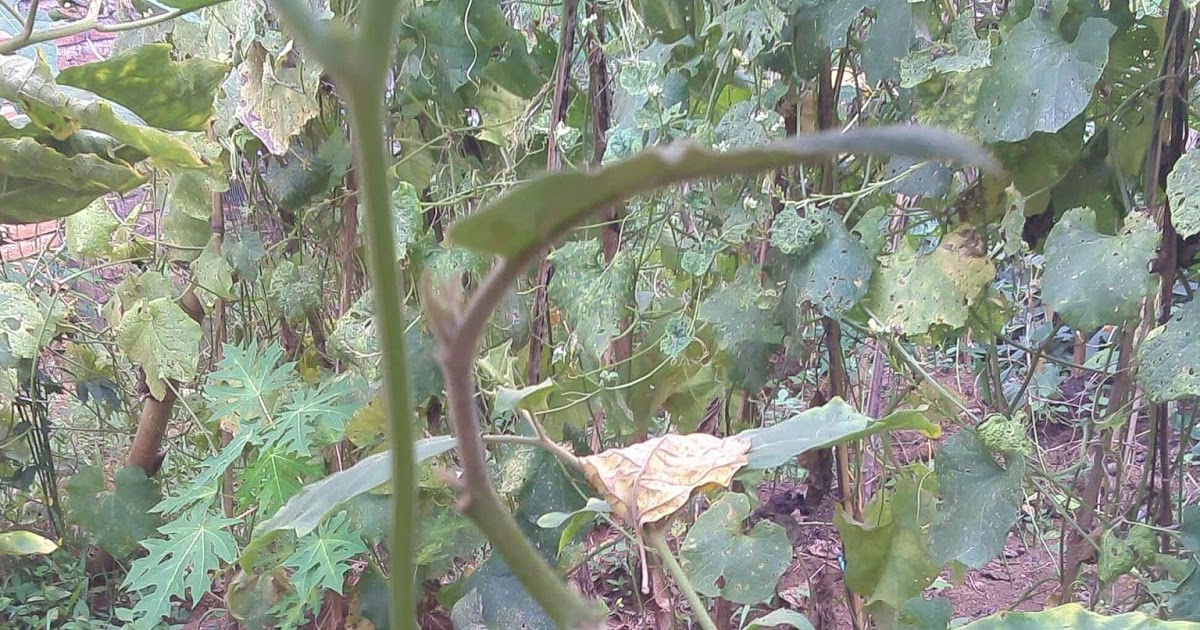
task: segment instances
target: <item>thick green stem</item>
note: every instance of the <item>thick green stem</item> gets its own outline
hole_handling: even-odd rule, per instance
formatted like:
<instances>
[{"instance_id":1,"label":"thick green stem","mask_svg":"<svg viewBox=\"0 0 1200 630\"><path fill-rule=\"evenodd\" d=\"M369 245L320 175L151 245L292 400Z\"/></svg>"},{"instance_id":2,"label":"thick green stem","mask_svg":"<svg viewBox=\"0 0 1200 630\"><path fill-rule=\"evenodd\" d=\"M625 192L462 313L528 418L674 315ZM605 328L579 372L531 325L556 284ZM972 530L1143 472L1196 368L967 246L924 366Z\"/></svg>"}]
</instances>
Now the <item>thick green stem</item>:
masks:
<instances>
[{"instance_id":1,"label":"thick green stem","mask_svg":"<svg viewBox=\"0 0 1200 630\"><path fill-rule=\"evenodd\" d=\"M717 630L717 626L709 614L704 602L687 577L671 550L662 528L650 526L644 529L644 536L646 541L659 557L663 564L687 599L699 626L705 630Z\"/></svg>"}]
</instances>

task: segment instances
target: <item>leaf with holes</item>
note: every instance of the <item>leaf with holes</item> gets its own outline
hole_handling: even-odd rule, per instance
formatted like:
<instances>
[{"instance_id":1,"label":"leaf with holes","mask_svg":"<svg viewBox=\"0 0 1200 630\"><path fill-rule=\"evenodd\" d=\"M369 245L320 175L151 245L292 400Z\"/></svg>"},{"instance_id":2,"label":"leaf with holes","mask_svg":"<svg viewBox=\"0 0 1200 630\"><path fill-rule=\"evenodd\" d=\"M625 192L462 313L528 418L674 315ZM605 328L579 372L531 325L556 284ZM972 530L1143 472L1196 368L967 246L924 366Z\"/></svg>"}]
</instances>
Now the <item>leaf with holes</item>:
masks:
<instances>
[{"instance_id":1,"label":"leaf with holes","mask_svg":"<svg viewBox=\"0 0 1200 630\"><path fill-rule=\"evenodd\" d=\"M1137 352L1138 366L1137 379L1150 398L1156 402L1163 402L1200 396L1200 301L1194 300L1178 307L1166 324L1151 331L1142 342Z\"/></svg>"},{"instance_id":2,"label":"leaf with holes","mask_svg":"<svg viewBox=\"0 0 1200 630\"><path fill-rule=\"evenodd\" d=\"M942 501L931 534L931 550L934 561L941 566L953 560L972 568L982 567L1001 553L1024 497L1022 487L1025 469L1024 458L1017 455L1006 457L1005 467L998 466L991 453L981 444L973 429L963 429L949 437L936 454L935 465L938 475L938 486Z\"/></svg>"},{"instance_id":3,"label":"leaf with holes","mask_svg":"<svg viewBox=\"0 0 1200 630\"><path fill-rule=\"evenodd\" d=\"M1113 237L1097 232L1095 212L1086 208L1076 208L1065 213L1048 235L1045 245L1045 273L1042 281L1044 302L1062 316L1064 322L1078 329L1091 330L1107 324L1117 325L1137 317L1142 301L1155 287L1155 279L1148 266L1156 254L1159 236L1152 220L1142 213L1129 213L1121 232Z\"/></svg>"},{"instance_id":4,"label":"leaf with holes","mask_svg":"<svg viewBox=\"0 0 1200 630\"><path fill-rule=\"evenodd\" d=\"M681 562L685 573L698 592L709 597L721 597L737 604L754 605L767 600L774 594L776 584L790 565L792 558L791 544L783 528L768 520L759 521L749 532L743 532L742 524L750 512L749 498L739 493L725 493L697 518L680 547Z\"/></svg>"},{"instance_id":5,"label":"leaf with holes","mask_svg":"<svg viewBox=\"0 0 1200 630\"><path fill-rule=\"evenodd\" d=\"M986 74L980 87L977 125L982 138L987 141L1013 142L1027 138L1035 132L1056 132L1085 110L1091 99L1093 90L1107 61L1110 38L1117 27L1106 19L1093 17L1084 20L1074 41L1066 42L1051 18L1035 10L1030 17L1016 25L994 52L992 69Z\"/></svg>"},{"instance_id":6,"label":"leaf with holes","mask_svg":"<svg viewBox=\"0 0 1200 630\"><path fill-rule=\"evenodd\" d=\"M828 316L835 317L849 311L866 295L873 270L873 261L862 244L846 228L839 216L830 211L822 210L813 218L822 224L823 230L815 245L800 252L790 273L785 299L789 299L799 308L805 303L813 305L818 311Z\"/></svg>"},{"instance_id":7,"label":"leaf with holes","mask_svg":"<svg viewBox=\"0 0 1200 630\"><path fill-rule=\"evenodd\" d=\"M977 302L983 290L995 277L994 263L987 257L981 237L971 226L963 226L945 237L932 253L921 255L906 241L902 241L897 252L880 258L880 268L873 278L866 300L867 309L887 328L905 335L922 336L946 328L956 330L966 325L971 306Z\"/></svg>"},{"instance_id":8,"label":"leaf with holes","mask_svg":"<svg viewBox=\"0 0 1200 630\"><path fill-rule=\"evenodd\" d=\"M66 218L64 222L66 231L65 243L69 251L75 255L96 258L102 258L112 254L112 238L120 223L105 199L99 197L82 210Z\"/></svg>"},{"instance_id":9,"label":"leaf with holes","mask_svg":"<svg viewBox=\"0 0 1200 630\"><path fill-rule=\"evenodd\" d=\"M744 341L754 341L777 343L782 339L783 331L775 322L775 312L770 306L759 281L757 268L751 265L744 265L738 269L735 278L704 299L697 312L697 318L712 326L718 345L723 349L732 349Z\"/></svg>"},{"instance_id":10,"label":"leaf with holes","mask_svg":"<svg viewBox=\"0 0 1200 630\"><path fill-rule=\"evenodd\" d=\"M131 360L143 368L146 374L146 381L152 395L160 401L166 397L167 379L186 381L195 377L199 358L198 350L202 335L201 326L170 298L157 298L137 302L122 317L116 332L118 344Z\"/></svg>"},{"instance_id":11,"label":"leaf with holes","mask_svg":"<svg viewBox=\"0 0 1200 630\"><path fill-rule=\"evenodd\" d=\"M1180 237L1187 238L1200 233L1200 151L1192 150L1178 160L1167 179L1167 192L1171 205L1170 209L1172 223Z\"/></svg>"}]
</instances>

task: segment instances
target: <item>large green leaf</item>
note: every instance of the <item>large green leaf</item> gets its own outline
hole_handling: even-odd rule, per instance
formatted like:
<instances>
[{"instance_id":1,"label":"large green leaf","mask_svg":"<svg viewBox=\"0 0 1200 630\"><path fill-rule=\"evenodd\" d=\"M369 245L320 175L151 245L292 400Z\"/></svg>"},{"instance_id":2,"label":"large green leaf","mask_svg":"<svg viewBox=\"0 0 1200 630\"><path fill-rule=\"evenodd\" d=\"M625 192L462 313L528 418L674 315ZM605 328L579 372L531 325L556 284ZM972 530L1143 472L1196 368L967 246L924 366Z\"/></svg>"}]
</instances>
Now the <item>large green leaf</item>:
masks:
<instances>
[{"instance_id":1,"label":"large green leaf","mask_svg":"<svg viewBox=\"0 0 1200 630\"><path fill-rule=\"evenodd\" d=\"M213 106L216 90L230 69L227 65L195 57L179 62L171 60L171 45L163 43L154 43L123 51L107 59L68 68L58 74L57 83L87 90L129 108L150 125L164 129L202 131L214 112Z\"/></svg>"},{"instance_id":2,"label":"large green leaf","mask_svg":"<svg viewBox=\"0 0 1200 630\"><path fill-rule=\"evenodd\" d=\"M939 569L930 556L928 525L933 515L933 501L927 490L929 484L904 473L897 480L893 491L879 491L865 510L862 522L856 522L839 508L834 516L834 523L842 540L845 551L845 580L850 589L866 598L869 603L881 601L896 609L911 598L919 595L936 577Z\"/></svg>"},{"instance_id":3,"label":"large green leaf","mask_svg":"<svg viewBox=\"0 0 1200 630\"><path fill-rule=\"evenodd\" d=\"M947 235L933 252L922 256L906 241L902 241L898 251L882 258L879 271L872 279L865 306L885 327L905 335L922 336L941 328L958 329L966 325L971 306L977 302L983 290L995 276L994 263L987 257L981 237L972 227L965 226L959 230Z\"/></svg>"},{"instance_id":4,"label":"large green leaf","mask_svg":"<svg viewBox=\"0 0 1200 630\"><path fill-rule=\"evenodd\" d=\"M697 518L683 542L679 551L684 571L697 591L709 597L721 597L738 604L751 605L761 603L772 596L779 579L791 564L791 543L782 527L767 520L760 521L748 532L742 533L742 523L750 512L749 498L739 493L726 493Z\"/></svg>"},{"instance_id":5,"label":"large green leaf","mask_svg":"<svg viewBox=\"0 0 1200 630\"><path fill-rule=\"evenodd\" d=\"M1022 488L1025 466L1023 457L1013 456L1006 458L1006 467L999 466L991 453L984 448L973 430L964 428L948 438L937 453L935 461L942 503L931 533L931 552L936 564L942 565L954 560L973 568L982 567L1002 551L1010 529L1018 515L1018 509L1024 498Z\"/></svg>"},{"instance_id":6,"label":"large green leaf","mask_svg":"<svg viewBox=\"0 0 1200 630\"><path fill-rule=\"evenodd\" d=\"M940 429L917 411L899 411L876 421L859 413L838 396L822 406L806 410L770 427L743 431L738 435L751 441L746 468L751 470L777 467L786 463L796 456L807 451L863 438L880 432L907 429L920 430L930 437L940 436Z\"/></svg>"},{"instance_id":7,"label":"large green leaf","mask_svg":"<svg viewBox=\"0 0 1200 630\"><path fill-rule=\"evenodd\" d=\"M143 368L151 394L160 401L166 396L167 379L189 380L195 377L199 358L198 350L202 334L201 326L187 314L178 304L168 297L136 302L122 317L116 332L118 345L124 350L130 359Z\"/></svg>"},{"instance_id":8,"label":"large green leaf","mask_svg":"<svg viewBox=\"0 0 1200 630\"><path fill-rule=\"evenodd\" d=\"M960 630L1200 630L1200 623L1180 621L1164 621L1139 612L1134 612L1111 616L1102 615L1088 610L1078 604L1069 604L1037 612L1001 612L962 626Z\"/></svg>"},{"instance_id":9,"label":"large green leaf","mask_svg":"<svg viewBox=\"0 0 1200 630\"><path fill-rule=\"evenodd\" d=\"M1140 212L1128 215L1124 227L1117 236L1108 236L1097 231L1095 213L1088 208L1076 208L1066 212L1049 234L1045 246L1045 272L1042 283L1044 303L1059 313L1067 324L1083 330L1091 330L1107 324L1119 324L1136 317L1142 300L1154 289L1155 279L1149 270L1149 264L1155 255L1159 237L1151 219Z\"/></svg>"},{"instance_id":10,"label":"large green leaf","mask_svg":"<svg viewBox=\"0 0 1200 630\"><path fill-rule=\"evenodd\" d=\"M1200 300L1194 300L1181 306L1174 312L1170 321L1149 333L1137 351L1138 364L1137 379L1150 398L1157 402L1162 402L1200 396L1200 313Z\"/></svg>"},{"instance_id":11,"label":"large green leaf","mask_svg":"<svg viewBox=\"0 0 1200 630\"><path fill-rule=\"evenodd\" d=\"M81 469L66 482L65 487L69 497L68 522L79 526L93 537L96 545L118 558L124 558L136 550L140 541L153 536L157 528L162 524L160 516L149 511L161 499L158 487L149 479L141 468L129 467L117 471L113 477L114 488L110 490L106 487L103 472L99 467L90 466Z\"/></svg>"},{"instance_id":12,"label":"large green leaf","mask_svg":"<svg viewBox=\"0 0 1200 630\"><path fill-rule=\"evenodd\" d=\"M1054 20L1039 10L1013 28L994 53L992 70L986 74L980 89L977 125L983 140L1012 142L1023 139L1038 131L1056 132L1086 109L1108 57L1108 41L1117 28L1104 18L1088 18L1079 26L1078 35L1072 43L1064 40Z\"/></svg>"},{"instance_id":13,"label":"large green leaf","mask_svg":"<svg viewBox=\"0 0 1200 630\"><path fill-rule=\"evenodd\" d=\"M762 147L733 150L722 153L710 151L688 141L646 150L624 161L590 171L565 171L548 174L511 190L475 214L456 223L449 232L454 244L505 257L518 256L555 238L591 214L633 196L676 182L764 171L844 153L877 154L897 154L926 159L945 159L986 166L995 164L979 147L957 136L932 129L913 126L863 129L799 136Z\"/></svg>"},{"instance_id":14,"label":"large green leaf","mask_svg":"<svg viewBox=\"0 0 1200 630\"><path fill-rule=\"evenodd\" d=\"M367 457L349 468L306 486L289 500L276 514L256 527L255 538L260 539L275 531L293 530L297 536L304 536L315 529L327 514L343 503L359 495L369 492L390 479L390 450ZM421 461L445 452L455 447L454 437L441 436L419 440L416 444L416 460Z\"/></svg>"},{"instance_id":15,"label":"large green leaf","mask_svg":"<svg viewBox=\"0 0 1200 630\"><path fill-rule=\"evenodd\" d=\"M204 165L196 151L185 142L165 131L120 116L110 101L80 90L58 86L46 65L21 57L0 55L0 97L17 103L34 121L60 140L69 138L80 129L89 129L107 134L147 155L163 165L186 168L198 168Z\"/></svg>"},{"instance_id":16,"label":"large green leaf","mask_svg":"<svg viewBox=\"0 0 1200 630\"><path fill-rule=\"evenodd\" d=\"M36 533L22 530L0 533L0 556L47 555L58 549L58 544Z\"/></svg>"},{"instance_id":17,"label":"large green leaf","mask_svg":"<svg viewBox=\"0 0 1200 630\"><path fill-rule=\"evenodd\" d=\"M816 245L799 253L788 280L787 295L794 298L796 307L808 302L825 315L836 317L850 310L866 295L873 270L873 262L863 244L851 235L840 218L834 212L824 211L818 214L817 219L824 227L824 231L817 239Z\"/></svg>"},{"instance_id":18,"label":"large green leaf","mask_svg":"<svg viewBox=\"0 0 1200 630\"><path fill-rule=\"evenodd\" d=\"M102 195L113 192L124 193L145 182L145 176L127 164L110 160L92 153L79 153L69 156L30 137L0 139L0 223L33 223L68 216L87 206Z\"/></svg>"},{"instance_id":19,"label":"large green leaf","mask_svg":"<svg viewBox=\"0 0 1200 630\"><path fill-rule=\"evenodd\" d=\"M1172 222L1179 236L1186 238L1200 233L1200 151L1192 150L1178 160L1167 179L1167 192L1171 205L1170 209Z\"/></svg>"}]
</instances>

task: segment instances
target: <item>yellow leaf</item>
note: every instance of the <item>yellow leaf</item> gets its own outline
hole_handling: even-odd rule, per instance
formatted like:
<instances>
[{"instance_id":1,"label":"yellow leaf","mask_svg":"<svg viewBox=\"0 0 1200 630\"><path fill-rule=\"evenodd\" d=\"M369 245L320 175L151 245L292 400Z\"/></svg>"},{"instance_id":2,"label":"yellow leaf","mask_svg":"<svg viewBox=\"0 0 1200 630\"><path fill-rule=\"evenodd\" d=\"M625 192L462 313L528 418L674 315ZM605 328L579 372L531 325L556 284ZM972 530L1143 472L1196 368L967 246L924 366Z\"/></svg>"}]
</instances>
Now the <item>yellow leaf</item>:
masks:
<instances>
[{"instance_id":1,"label":"yellow leaf","mask_svg":"<svg viewBox=\"0 0 1200 630\"><path fill-rule=\"evenodd\" d=\"M719 438L705 434L686 435L668 435L621 449L612 449L596 455L580 458L586 478L596 489L600 490L615 512L624 516L632 523L638 526L659 521L671 515L685 504L695 490L727 487L738 470L747 464L751 443L740 437Z\"/></svg>"}]
</instances>

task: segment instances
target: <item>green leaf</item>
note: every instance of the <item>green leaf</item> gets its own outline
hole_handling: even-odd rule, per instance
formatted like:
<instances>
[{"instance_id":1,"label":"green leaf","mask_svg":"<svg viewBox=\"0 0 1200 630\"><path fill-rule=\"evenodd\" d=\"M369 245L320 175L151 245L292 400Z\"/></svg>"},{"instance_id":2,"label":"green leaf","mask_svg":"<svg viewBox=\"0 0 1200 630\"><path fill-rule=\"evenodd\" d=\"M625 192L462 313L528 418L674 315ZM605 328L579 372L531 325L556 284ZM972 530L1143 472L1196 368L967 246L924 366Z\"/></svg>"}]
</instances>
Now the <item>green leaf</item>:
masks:
<instances>
[{"instance_id":1,"label":"green leaf","mask_svg":"<svg viewBox=\"0 0 1200 630\"><path fill-rule=\"evenodd\" d=\"M867 603L883 602L893 607L900 607L907 600L920 594L934 579L940 570L929 555L927 526L933 514L933 500L919 485L920 481L905 473L896 480L895 490L878 492L864 511L863 522L855 522L838 507L833 521L842 539L845 552L845 581L850 588L867 599Z\"/></svg>"},{"instance_id":2,"label":"green leaf","mask_svg":"<svg viewBox=\"0 0 1200 630\"><path fill-rule=\"evenodd\" d=\"M691 319L681 315L676 315L669 319L664 328L664 333L659 344L659 349L669 358L677 360L694 340Z\"/></svg>"},{"instance_id":3,"label":"green leaf","mask_svg":"<svg viewBox=\"0 0 1200 630\"><path fill-rule=\"evenodd\" d=\"M725 493L697 518L680 547L679 551L684 572L698 592L709 597L721 597L737 604L752 605L765 601L771 597L780 578L791 564L791 543L782 527L767 520L760 521L747 533L742 532L742 523L750 512L749 499L741 493Z\"/></svg>"},{"instance_id":4,"label":"green leaf","mask_svg":"<svg viewBox=\"0 0 1200 630\"><path fill-rule=\"evenodd\" d=\"M202 131L214 114L213 104L217 89L230 69L227 65L195 57L177 63L171 59L171 45L156 42L120 52L107 59L64 69L57 77L57 83L84 89L129 108L152 126L172 130Z\"/></svg>"},{"instance_id":5,"label":"green leaf","mask_svg":"<svg viewBox=\"0 0 1200 630\"><path fill-rule=\"evenodd\" d=\"M149 479L141 468L129 467L117 471L113 476L114 489L110 490L106 487L102 468L89 466L81 469L66 482L65 487L69 497L68 522L81 527L90 534L97 545L117 558L125 558L137 550L139 541L152 537L162 523L159 515L149 512L161 499L157 485Z\"/></svg>"},{"instance_id":6,"label":"green leaf","mask_svg":"<svg viewBox=\"0 0 1200 630\"><path fill-rule=\"evenodd\" d=\"M972 15L963 12L953 23L948 42L934 42L929 47L908 53L900 62L900 87L909 88L915 87L937 73L963 73L991 66L991 45L988 40L979 38L975 32Z\"/></svg>"},{"instance_id":7,"label":"green leaf","mask_svg":"<svg viewBox=\"0 0 1200 630\"><path fill-rule=\"evenodd\" d=\"M697 318L711 325L715 334L718 346L729 351L745 341L759 341L769 343L780 343L784 332L775 322L775 312L765 301L756 266L744 265L739 268L733 281L724 283L722 287L704 299L697 312Z\"/></svg>"},{"instance_id":8,"label":"green leaf","mask_svg":"<svg viewBox=\"0 0 1200 630\"><path fill-rule=\"evenodd\" d=\"M212 414L214 418L235 418L243 425L257 419L273 420L280 392L291 380L293 363L282 364L283 350L279 342L273 342L261 351L255 346L244 348L231 344L223 344L222 357L217 370L209 374L209 383L204 390L205 395L212 403Z\"/></svg>"},{"instance_id":9,"label":"green leaf","mask_svg":"<svg viewBox=\"0 0 1200 630\"><path fill-rule=\"evenodd\" d=\"M171 173L170 181L168 186L167 207L169 212L183 212L188 216L208 224L211 219L213 192L225 192L229 190L229 178L220 168L209 168L207 169L174 169Z\"/></svg>"},{"instance_id":10,"label":"green leaf","mask_svg":"<svg viewBox=\"0 0 1200 630\"><path fill-rule=\"evenodd\" d=\"M139 627L155 627L161 619L171 613L173 598L185 598L190 593L191 602L198 602L211 586L211 573L217 571L223 562L231 562L237 556L237 543L226 528L241 523L240 519L226 518L201 511L186 514L158 529L166 538L150 538L141 543L149 553L133 562L121 587L142 593L133 608L135 617L141 618Z\"/></svg>"},{"instance_id":11,"label":"green leaf","mask_svg":"<svg viewBox=\"0 0 1200 630\"><path fill-rule=\"evenodd\" d=\"M931 438L940 435L940 429L929 421L918 411L899 411L876 421L859 413L838 396L822 406L806 410L770 427L743 431L737 435L752 441L746 468L751 470L771 468L783 465L801 453L867 437L884 431L905 430L920 430Z\"/></svg>"},{"instance_id":12,"label":"green leaf","mask_svg":"<svg viewBox=\"0 0 1200 630\"><path fill-rule=\"evenodd\" d=\"M109 256L112 252L112 237L115 230L120 226L120 222L113 213L106 200L102 198L98 198L81 211L67 217L64 222L66 233L65 243L69 251L78 256L101 258Z\"/></svg>"},{"instance_id":13,"label":"green leaf","mask_svg":"<svg viewBox=\"0 0 1200 630\"><path fill-rule=\"evenodd\" d=\"M1079 27L1076 39L1071 43L1063 39L1053 19L1035 10L1028 18L1015 26L995 51L992 70L985 75L979 94L978 128L983 140L1012 142L1024 139L1036 132L1056 132L1086 109L1108 57L1108 41L1117 28L1106 19L1095 17L1085 19Z\"/></svg>"},{"instance_id":14,"label":"green leaf","mask_svg":"<svg viewBox=\"0 0 1200 630\"><path fill-rule=\"evenodd\" d=\"M202 335L201 327L179 305L168 297L136 302L122 317L116 332L118 344L131 360L143 368L146 374L146 381L152 395L160 401L166 396L167 379L187 381L195 377L199 358L198 350Z\"/></svg>"},{"instance_id":15,"label":"green leaf","mask_svg":"<svg viewBox=\"0 0 1200 630\"><path fill-rule=\"evenodd\" d=\"M782 625L789 626L798 630L813 630L812 624L803 614L793 611L785 609L777 609L763 616L752 620L746 630L763 630L773 628Z\"/></svg>"},{"instance_id":16,"label":"green leaf","mask_svg":"<svg viewBox=\"0 0 1200 630\"><path fill-rule=\"evenodd\" d=\"M1156 254L1159 236L1151 219L1141 213L1129 213L1124 227L1117 236L1100 234L1095 227L1095 213L1086 208L1077 208L1066 212L1050 232L1045 245L1045 271L1042 283L1044 302L1061 315L1065 323L1078 329L1091 330L1107 324L1119 325L1137 316L1142 301L1155 287L1155 277L1149 272L1149 264Z\"/></svg>"},{"instance_id":17,"label":"green leaf","mask_svg":"<svg viewBox=\"0 0 1200 630\"><path fill-rule=\"evenodd\" d=\"M256 527L254 534L254 539L262 539L272 532L292 530L299 536L304 536L315 529L326 515L343 503L359 495L369 492L390 479L390 451L385 451L365 458L351 467L308 485L291 499L273 516ZM455 446L454 438L448 435L419 440L416 444L416 461L422 461L448 451Z\"/></svg>"},{"instance_id":18,"label":"green leaf","mask_svg":"<svg viewBox=\"0 0 1200 630\"><path fill-rule=\"evenodd\" d=\"M497 390L493 411L493 417L502 417L518 409L524 409L532 411L540 411L546 409L546 399L558 388L552 379L547 379L538 384L516 389L501 386Z\"/></svg>"},{"instance_id":19,"label":"green leaf","mask_svg":"<svg viewBox=\"0 0 1200 630\"><path fill-rule=\"evenodd\" d=\"M816 213L816 219L823 225L823 233L818 238L815 246L801 252L789 275L786 296L799 308L805 303L813 305L818 311L828 316L835 317L849 311L866 295L873 270L873 261L861 242L850 233L837 215L831 211L823 210Z\"/></svg>"},{"instance_id":20,"label":"green leaf","mask_svg":"<svg viewBox=\"0 0 1200 630\"><path fill-rule=\"evenodd\" d=\"M199 9L219 4L222 0L212 1L214 0L155 0L155 2L165 6L186 11Z\"/></svg>"},{"instance_id":21,"label":"green leaf","mask_svg":"<svg viewBox=\"0 0 1200 630\"><path fill-rule=\"evenodd\" d=\"M1163 621L1139 612L1134 612L1111 616L1105 616L1088 610L1078 604L1073 603L1037 612L1001 612L959 627L961 630L1200 630L1200 624L1181 621Z\"/></svg>"},{"instance_id":22,"label":"green leaf","mask_svg":"<svg viewBox=\"0 0 1200 630\"><path fill-rule=\"evenodd\" d=\"M887 329L911 336L923 336L943 327L956 330L966 325L971 306L977 302L983 290L995 277L995 267L983 249L983 240L969 224L946 236L933 252L921 256L905 239L895 253L881 258L879 272L873 277L866 301L867 308Z\"/></svg>"},{"instance_id":23,"label":"green leaf","mask_svg":"<svg viewBox=\"0 0 1200 630\"><path fill-rule=\"evenodd\" d=\"M227 234L222 244L222 253L237 272L239 280L253 283L259 275L259 263L266 255L266 248L261 236L257 231L246 231L239 234Z\"/></svg>"},{"instance_id":24,"label":"green leaf","mask_svg":"<svg viewBox=\"0 0 1200 630\"><path fill-rule=\"evenodd\" d=\"M289 260L283 260L276 267L271 277L268 294L289 323L297 324L305 320L308 311L321 305L321 295L322 289L320 269L314 261L298 265Z\"/></svg>"},{"instance_id":25,"label":"green leaf","mask_svg":"<svg viewBox=\"0 0 1200 630\"><path fill-rule=\"evenodd\" d=\"M185 142L165 131L146 126L139 121L131 122L118 115L112 103L99 97L71 88L64 89L56 84L47 66L22 57L0 55L0 97L16 103L39 124L48 129L58 140L69 138L81 128L105 133L149 156L164 166L195 168L203 166L200 156Z\"/></svg>"},{"instance_id":26,"label":"green leaf","mask_svg":"<svg viewBox=\"0 0 1200 630\"><path fill-rule=\"evenodd\" d=\"M320 431L316 439L320 444L330 444L338 441L343 437L345 426L358 406L345 403L349 393L347 381L323 381L319 387L302 389L280 404L278 411L264 435L267 441L289 453L308 455L313 445L313 433Z\"/></svg>"},{"instance_id":27,"label":"green leaf","mask_svg":"<svg viewBox=\"0 0 1200 630\"><path fill-rule=\"evenodd\" d=\"M952 134L921 127L863 129L800 136L762 147L715 153L687 141L650 149L616 164L588 171L564 171L547 174L511 190L473 215L457 222L449 232L454 244L508 258L524 254L555 239L589 215L638 194L680 181L763 171L816 160L843 153L900 154L923 159L944 159L992 167L992 159L976 146Z\"/></svg>"},{"instance_id":28,"label":"green leaf","mask_svg":"<svg viewBox=\"0 0 1200 630\"><path fill-rule=\"evenodd\" d=\"M1170 204L1171 220L1180 237L1187 238L1200 233L1200 151L1192 150L1180 158L1167 178L1166 189Z\"/></svg>"},{"instance_id":29,"label":"green leaf","mask_svg":"<svg viewBox=\"0 0 1200 630\"><path fill-rule=\"evenodd\" d=\"M954 611L954 605L943 597L927 600L917 596L906 601L899 612L895 630L948 630Z\"/></svg>"},{"instance_id":30,"label":"green leaf","mask_svg":"<svg viewBox=\"0 0 1200 630\"><path fill-rule=\"evenodd\" d=\"M1200 299L1178 306L1167 323L1151 331L1143 341L1137 351L1138 367L1136 376L1139 383L1154 402L1163 402L1200 396L1200 333Z\"/></svg>"},{"instance_id":31,"label":"green leaf","mask_svg":"<svg viewBox=\"0 0 1200 630\"><path fill-rule=\"evenodd\" d=\"M19 530L0 533L0 556L48 555L58 549L58 545L52 541L33 532Z\"/></svg>"},{"instance_id":32,"label":"green leaf","mask_svg":"<svg viewBox=\"0 0 1200 630\"><path fill-rule=\"evenodd\" d=\"M252 505L262 514L274 514L289 499L300 491L306 478L320 477L324 471L319 461L306 454L296 454L277 447L263 450L243 472L240 478L241 482L236 494L242 510Z\"/></svg>"},{"instance_id":33,"label":"green leaf","mask_svg":"<svg viewBox=\"0 0 1200 630\"><path fill-rule=\"evenodd\" d=\"M54 329L46 327L46 319L31 293L22 285L9 282L0 282L0 367L15 367L14 359L33 359L38 355L43 344L49 341L49 333Z\"/></svg>"},{"instance_id":34,"label":"green leaf","mask_svg":"<svg viewBox=\"0 0 1200 630\"><path fill-rule=\"evenodd\" d=\"M145 176L126 164L89 153L79 153L69 156L39 142L31 137L12 139L0 138L0 178L8 178L0 186L0 223L29 223L67 216L85 207L99 196L112 192L128 192L146 181Z\"/></svg>"},{"instance_id":35,"label":"green leaf","mask_svg":"<svg viewBox=\"0 0 1200 630\"><path fill-rule=\"evenodd\" d=\"M821 213L810 212L802 216L794 209L786 208L775 216L770 229L770 244L783 253L791 255L805 252L825 232L825 223L821 219Z\"/></svg>"},{"instance_id":36,"label":"green leaf","mask_svg":"<svg viewBox=\"0 0 1200 630\"><path fill-rule=\"evenodd\" d=\"M417 189L410 182L400 181L391 195L392 219L396 249L396 260L399 261L407 257L409 246L416 243L424 233L424 221ZM360 214L364 212L365 206L359 205ZM365 221L360 221L360 227L365 225Z\"/></svg>"},{"instance_id":37,"label":"green leaf","mask_svg":"<svg viewBox=\"0 0 1200 630\"><path fill-rule=\"evenodd\" d=\"M346 513L341 512L319 526L315 533L301 537L293 554L283 564L295 570L290 579L298 592L305 593L326 589L342 594L345 575L351 568L350 559L366 550L359 535L349 531Z\"/></svg>"},{"instance_id":38,"label":"green leaf","mask_svg":"<svg viewBox=\"0 0 1200 630\"><path fill-rule=\"evenodd\" d=\"M555 264L555 271L547 289L550 300L562 311L565 322L582 345L596 358L608 350L610 341L620 333L621 314L626 300L626 286L629 269L628 256L620 254L607 266L601 261L598 241L594 240L568 242L553 252L548 258ZM587 291L580 291L579 287L588 287Z\"/></svg>"},{"instance_id":39,"label":"green leaf","mask_svg":"<svg viewBox=\"0 0 1200 630\"><path fill-rule=\"evenodd\" d=\"M191 263L192 279L202 291L213 299L232 299L233 269L219 250L220 240L219 235L213 235L198 258Z\"/></svg>"},{"instance_id":40,"label":"green leaf","mask_svg":"<svg viewBox=\"0 0 1200 630\"><path fill-rule=\"evenodd\" d=\"M982 567L1001 553L1024 497L1022 490L1026 460L1019 456L1006 457L1006 468L999 466L971 429L963 429L948 437L936 455L935 465L942 502L931 533L931 553L936 564L943 565L954 560L972 568Z\"/></svg>"}]
</instances>

